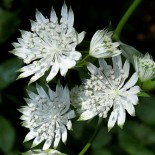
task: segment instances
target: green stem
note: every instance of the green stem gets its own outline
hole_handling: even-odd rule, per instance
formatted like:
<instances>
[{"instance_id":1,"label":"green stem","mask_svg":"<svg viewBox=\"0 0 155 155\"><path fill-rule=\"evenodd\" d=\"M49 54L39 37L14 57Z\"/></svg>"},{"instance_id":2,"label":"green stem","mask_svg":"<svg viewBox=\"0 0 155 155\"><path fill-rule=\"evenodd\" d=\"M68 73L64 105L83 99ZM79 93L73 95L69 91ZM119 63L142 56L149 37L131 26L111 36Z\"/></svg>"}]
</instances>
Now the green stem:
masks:
<instances>
[{"instance_id":1,"label":"green stem","mask_svg":"<svg viewBox=\"0 0 155 155\"><path fill-rule=\"evenodd\" d=\"M88 55L87 55L78 63L76 67L81 67L86 64L85 61L86 59L90 57L89 53Z\"/></svg>"},{"instance_id":2,"label":"green stem","mask_svg":"<svg viewBox=\"0 0 155 155\"><path fill-rule=\"evenodd\" d=\"M99 130L100 130L101 125L102 121L102 119L100 116L98 122L96 129L94 133L89 141L78 155L84 155L88 149L89 149L97 135Z\"/></svg>"},{"instance_id":3,"label":"green stem","mask_svg":"<svg viewBox=\"0 0 155 155\"><path fill-rule=\"evenodd\" d=\"M132 14L136 8L142 1L143 0L134 0L133 2L123 16L117 26L114 32L113 38L114 40L118 40L120 36L122 30L127 21Z\"/></svg>"}]
</instances>

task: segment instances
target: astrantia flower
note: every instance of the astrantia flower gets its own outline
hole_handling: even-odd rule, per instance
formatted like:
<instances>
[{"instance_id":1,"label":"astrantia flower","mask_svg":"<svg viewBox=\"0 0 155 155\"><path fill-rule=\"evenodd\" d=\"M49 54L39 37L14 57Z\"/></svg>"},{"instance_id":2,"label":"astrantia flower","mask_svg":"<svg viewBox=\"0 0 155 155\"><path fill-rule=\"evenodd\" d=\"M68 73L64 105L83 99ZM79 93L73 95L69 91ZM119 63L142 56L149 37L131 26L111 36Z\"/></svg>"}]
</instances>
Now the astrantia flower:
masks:
<instances>
[{"instance_id":1,"label":"astrantia flower","mask_svg":"<svg viewBox=\"0 0 155 155\"><path fill-rule=\"evenodd\" d=\"M65 154L53 149L49 149L44 151L39 149L34 149L36 150L30 150L24 153L21 154L24 155L67 155Z\"/></svg>"},{"instance_id":2,"label":"astrantia flower","mask_svg":"<svg viewBox=\"0 0 155 155\"><path fill-rule=\"evenodd\" d=\"M121 45L117 42L115 42L113 43L111 38L112 34L111 30L109 33L107 30L98 30L94 35L91 40L90 44L90 48L89 55L90 55L97 58L107 58L115 56L120 54L121 52L122 51L118 49L118 46Z\"/></svg>"},{"instance_id":3,"label":"astrantia flower","mask_svg":"<svg viewBox=\"0 0 155 155\"><path fill-rule=\"evenodd\" d=\"M107 65L106 61L103 59L99 59L99 61L100 67L98 68L91 64L88 65L88 69L90 72L90 79L87 79L82 86L73 88L71 95L71 101L76 108L78 108L78 112L81 113L79 120L87 120L92 118L97 115L100 117L106 118L108 113L109 112L111 108L113 108L108 122L108 126L109 130L113 127L117 120L117 124L121 127L122 127L125 121L126 115L125 109L130 115L134 116L135 115L135 111L134 106L138 103L138 99L137 95L140 91L140 90L139 86L134 86L138 79L138 74L134 73L130 79L128 80L126 84L125 83L126 80L129 75L129 66L130 68L128 61L125 61L124 65L122 67L122 62L120 54L119 56L114 57L112 58L113 64L113 69L111 65Z\"/></svg>"},{"instance_id":4,"label":"astrantia flower","mask_svg":"<svg viewBox=\"0 0 155 155\"><path fill-rule=\"evenodd\" d=\"M153 79L155 76L155 62L154 62L152 57L147 53L143 58L141 57L139 57L135 56L134 59L134 66L136 71L138 72L139 78L142 82Z\"/></svg>"},{"instance_id":5,"label":"astrantia flower","mask_svg":"<svg viewBox=\"0 0 155 155\"><path fill-rule=\"evenodd\" d=\"M42 87L38 85L36 87L38 94L36 94L32 92L28 92L28 94L30 98L25 99L28 105L23 107L18 110L23 114L20 119L23 120L22 125L27 128L29 128L30 132L26 135L24 142L32 139L35 138L33 142L32 147L33 147L39 144L43 141L45 141L43 148L43 150L44 150L48 149L51 145L53 143L55 149L57 147L61 138L64 143L66 142L67 138L67 131L66 127L67 127L69 131L72 127L72 124L70 120L71 119L75 117L75 115L74 110L70 110L70 99L69 90L67 86L64 88L58 83L56 87L56 92L53 92L48 86L48 94L46 94L46 93Z\"/></svg>"},{"instance_id":6,"label":"astrantia flower","mask_svg":"<svg viewBox=\"0 0 155 155\"><path fill-rule=\"evenodd\" d=\"M28 76L33 75L29 83L31 83L35 81L44 75L44 73L50 69L50 72L46 79L48 81L52 80L57 74L60 69L60 75L65 76L68 70L76 65L76 61L81 58L81 53L75 50L76 46L84 39L85 32L78 34L73 27L74 19L74 15L72 9L67 10L65 2L61 11L61 18L59 21L53 8L50 15L50 19L45 18L37 9L36 14L36 21L31 21L31 32L27 31L21 31L22 37L18 39L18 43L13 43L15 49L11 52L20 58L22 58L27 65L19 70L21 73L18 78L23 78Z\"/></svg>"}]
</instances>

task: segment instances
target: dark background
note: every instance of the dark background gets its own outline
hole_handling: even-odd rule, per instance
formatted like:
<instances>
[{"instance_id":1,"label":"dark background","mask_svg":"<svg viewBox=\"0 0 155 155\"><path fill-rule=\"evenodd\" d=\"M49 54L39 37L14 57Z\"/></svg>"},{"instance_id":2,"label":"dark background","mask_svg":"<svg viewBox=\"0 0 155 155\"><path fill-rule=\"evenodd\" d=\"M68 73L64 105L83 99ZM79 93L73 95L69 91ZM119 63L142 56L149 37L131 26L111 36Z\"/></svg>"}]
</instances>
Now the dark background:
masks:
<instances>
[{"instance_id":1,"label":"dark background","mask_svg":"<svg viewBox=\"0 0 155 155\"><path fill-rule=\"evenodd\" d=\"M52 6L54 7L58 15L60 16L60 11L64 0L0 0L0 80L0 155L17 155L21 152L27 151L31 147L31 142L22 143L24 138L28 131L28 130L20 126L20 122L19 117L22 115L16 110L27 103L22 99L27 95L25 89L34 89L34 84L27 86L29 79L29 77L25 79L15 80L18 74L16 71L18 69L23 65L22 61L17 58L8 52L13 49L12 43L17 41L20 36L19 29L30 31L30 24L29 19L35 20L35 14L36 8L42 12L45 16L49 17L50 11ZM90 155L155 155L155 97L152 91L150 98L140 98L140 104L136 106L136 113L137 117L132 118L127 115L127 120L122 130L116 126L108 134L107 129L107 120L104 121L100 131L92 147L87 154ZM75 21L74 26L78 32L85 31L87 32L85 39L89 42L96 30L107 28L111 21L112 29L114 30L123 14L133 1L131 0L110 0L106 1L102 0L66 0L67 5L72 7L75 17ZM139 7L135 11L125 26L120 37L121 41L134 47L143 53L149 52L155 58L155 0L143 0ZM90 122L75 122L73 126L73 131L69 133L66 147L64 144L60 144L59 148L61 151L70 155L77 155L87 142L89 138L92 134L98 121L94 119Z\"/></svg>"}]
</instances>

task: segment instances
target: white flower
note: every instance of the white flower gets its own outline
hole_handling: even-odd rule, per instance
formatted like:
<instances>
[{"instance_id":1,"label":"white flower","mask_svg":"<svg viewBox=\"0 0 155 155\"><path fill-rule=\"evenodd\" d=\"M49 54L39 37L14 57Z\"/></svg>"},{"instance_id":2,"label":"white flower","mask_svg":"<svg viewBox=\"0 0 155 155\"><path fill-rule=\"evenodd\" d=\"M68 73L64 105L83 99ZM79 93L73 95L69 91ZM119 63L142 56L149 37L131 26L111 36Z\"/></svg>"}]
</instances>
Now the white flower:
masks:
<instances>
[{"instance_id":1,"label":"white flower","mask_svg":"<svg viewBox=\"0 0 155 155\"><path fill-rule=\"evenodd\" d=\"M139 86L134 86L138 79L138 74L134 73L130 79L128 80L126 84L125 83L126 80L129 75L129 61L128 63L127 59L122 67L122 62L120 54L119 56L117 56L112 58L113 66L108 65L104 59L99 59L99 61L100 67L98 68L94 66L91 62L88 66L88 70L90 71L90 79L85 80L84 84L79 87L74 87L71 93L71 102L77 109L78 107L78 112L81 113L79 120L87 120L92 118L97 115L100 117L106 118L108 113L113 106L113 108L108 122L108 126L109 130L113 127L117 120L117 124L121 127L122 127L125 121L126 115L125 110L132 116L136 115L135 114L135 110L133 105L135 105L138 103L138 99L137 95L140 91L140 90Z\"/></svg>"},{"instance_id":2,"label":"white flower","mask_svg":"<svg viewBox=\"0 0 155 155\"><path fill-rule=\"evenodd\" d=\"M38 94L36 94L32 92L28 92L28 94L30 98L25 99L28 105L23 107L18 110L23 114L20 119L23 120L22 125L23 126L27 128L29 128L30 132L26 135L24 142L32 139L35 138L33 142L32 147L33 147L39 144L43 141L45 141L43 148L43 150L44 150L48 149L51 145L53 143L55 149L57 147L61 138L64 143L66 142L67 138L67 131L66 127L67 127L69 131L72 127L72 124L70 120L71 119L75 117L75 113L74 110L70 110L70 99L69 90L67 86L63 88L60 84L59 82L56 87L56 92L53 92L48 86L48 96L42 87L38 85L36 87Z\"/></svg>"},{"instance_id":3,"label":"white flower","mask_svg":"<svg viewBox=\"0 0 155 155\"><path fill-rule=\"evenodd\" d=\"M59 21L53 7L50 15L50 19L45 18L37 9L36 14L36 21L31 21L31 32L27 31L21 31L22 37L18 39L18 43L12 43L15 48L11 53L12 53L22 59L28 65L18 70L23 73L21 73L18 78L23 78L28 76L33 75L30 81L30 83L35 81L44 75L44 73L50 69L50 71L46 79L48 81L52 80L56 76L59 71L62 76L65 76L68 70L76 65L76 61L81 58L81 53L75 50L76 46L84 39L85 32L78 34L73 27L74 21L74 15L72 9L67 10L65 2L61 11L61 17L60 21Z\"/></svg>"},{"instance_id":4,"label":"white flower","mask_svg":"<svg viewBox=\"0 0 155 155\"><path fill-rule=\"evenodd\" d=\"M155 62L154 62L152 57L147 53L143 58L141 57L134 56L134 65L135 69L138 73L139 77L139 79L143 82L153 79L155 76Z\"/></svg>"},{"instance_id":5,"label":"white flower","mask_svg":"<svg viewBox=\"0 0 155 155\"><path fill-rule=\"evenodd\" d=\"M44 151L39 149L34 149L36 150L30 150L24 153L21 154L24 155L67 155L65 154L53 149L49 149Z\"/></svg>"},{"instance_id":6,"label":"white flower","mask_svg":"<svg viewBox=\"0 0 155 155\"><path fill-rule=\"evenodd\" d=\"M90 55L97 58L107 58L115 56L120 54L121 52L122 51L118 49L119 44L120 45L118 42L114 42L113 44L111 37L112 35L112 31L108 32L108 30L98 30L94 35L91 40L90 44L90 48L89 55Z\"/></svg>"}]
</instances>

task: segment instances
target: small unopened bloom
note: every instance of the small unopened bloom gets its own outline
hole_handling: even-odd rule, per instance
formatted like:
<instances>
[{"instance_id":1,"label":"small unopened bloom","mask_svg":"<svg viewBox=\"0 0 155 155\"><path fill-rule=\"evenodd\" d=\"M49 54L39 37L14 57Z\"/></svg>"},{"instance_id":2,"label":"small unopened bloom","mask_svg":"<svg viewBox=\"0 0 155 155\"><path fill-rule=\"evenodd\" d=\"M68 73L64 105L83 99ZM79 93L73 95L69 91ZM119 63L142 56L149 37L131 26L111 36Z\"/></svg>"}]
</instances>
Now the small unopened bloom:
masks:
<instances>
[{"instance_id":1,"label":"small unopened bloom","mask_svg":"<svg viewBox=\"0 0 155 155\"><path fill-rule=\"evenodd\" d=\"M18 43L12 43L15 48L11 53L12 53L22 59L23 59L24 63L28 64L18 71L23 73L21 73L18 78L24 78L33 75L29 83L31 83L35 81L44 75L46 71L50 70L48 75L46 79L47 82L51 80L56 76L59 71L62 76L65 76L68 70L69 69L75 67L76 63L81 57L81 53L75 50L76 46L84 39L85 32L78 34L73 26L74 22L74 15L71 7L68 12L66 4L62 5L61 16L62 16L60 20L58 20L57 16L53 8L50 14L50 19L45 18L37 9L36 14L36 21L31 21L31 31L21 31L22 36L18 39Z\"/></svg>"},{"instance_id":2,"label":"small unopened bloom","mask_svg":"<svg viewBox=\"0 0 155 155\"><path fill-rule=\"evenodd\" d=\"M107 30L98 30L94 35L91 40L90 45L89 55L93 56L91 57L100 58L107 58L115 56L120 54L121 53L121 49L120 51L118 47L120 44L117 42L112 42L112 32Z\"/></svg>"},{"instance_id":3,"label":"small unopened bloom","mask_svg":"<svg viewBox=\"0 0 155 155\"><path fill-rule=\"evenodd\" d=\"M68 155L66 154L65 154L53 149L49 149L44 151L39 149L33 149L35 150L30 150L24 153L21 154L24 155Z\"/></svg>"},{"instance_id":4,"label":"small unopened bloom","mask_svg":"<svg viewBox=\"0 0 155 155\"><path fill-rule=\"evenodd\" d=\"M91 63L88 65L88 69L90 72L90 79L86 79L84 83L79 87L77 87L73 88L71 95L71 99L73 106L74 106L79 109L77 111L81 114L79 120L87 120L92 118L96 116L97 115L100 117L106 118L108 116L108 112L111 111L110 109L112 108L112 111L108 122L108 126L109 130L114 126L116 122L121 128L125 122L126 117L126 113L125 110L132 116L136 115L135 114L134 104L135 106L138 102L138 98L137 95L140 91L140 90L139 86L134 86L136 83L138 79L138 74L135 72L130 79L126 82L127 77L128 79L129 73L129 67L130 69L129 62L126 60L123 66L122 64L121 55L118 56L112 58L113 66L108 65L104 59L99 59L99 61L100 67L98 68L92 64Z\"/></svg>"},{"instance_id":5,"label":"small unopened bloom","mask_svg":"<svg viewBox=\"0 0 155 155\"><path fill-rule=\"evenodd\" d=\"M70 120L71 119L75 117L75 115L74 110L70 110L70 98L68 86L62 87L59 82L56 87L56 92L52 91L48 86L48 94L46 93L42 87L38 85L36 86L37 92L37 94L32 92L28 92L28 94L30 98L26 98L27 105L18 110L23 114L20 119L23 120L22 125L30 130L28 134L26 136L24 142L29 140L34 139L32 146L32 147L36 146L42 142L43 141L45 141L43 148L43 150L44 150L48 149L51 145L53 143L55 149L58 145L61 138L64 144L65 143L67 139L67 128L69 131L72 127L72 124Z\"/></svg>"},{"instance_id":6,"label":"small unopened bloom","mask_svg":"<svg viewBox=\"0 0 155 155\"><path fill-rule=\"evenodd\" d=\"M152 57L147 53L144 57L139 57L135 56L134 59L134 65L135 69L138 73L139 79L142 81L140 82L144 82L152 79L155 77L155 62L154 62Z\"/></svg>"}]
</instances>

